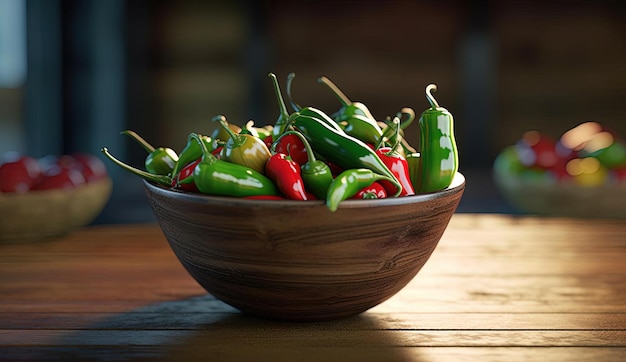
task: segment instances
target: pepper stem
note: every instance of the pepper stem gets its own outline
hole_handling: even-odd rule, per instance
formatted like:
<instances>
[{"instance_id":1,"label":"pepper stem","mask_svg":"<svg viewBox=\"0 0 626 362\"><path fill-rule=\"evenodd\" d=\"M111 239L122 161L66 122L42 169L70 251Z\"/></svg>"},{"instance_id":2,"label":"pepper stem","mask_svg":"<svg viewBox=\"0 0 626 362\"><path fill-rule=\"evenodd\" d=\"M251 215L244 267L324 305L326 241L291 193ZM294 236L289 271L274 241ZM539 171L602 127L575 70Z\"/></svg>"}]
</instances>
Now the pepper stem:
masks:
<instances>
[{"instance_id":1,"label":"pepper stem","mask_svg":"<svg viewBox=\"0 0 626 362\"><path fill-rule=\"evenodd\" d=\"M280 89L276 75L274 73L270 73L267 75L271 78L274 88L279 107L280 116L275 126L272 131L273 138L275 138L282 134L286 127L287 122L289 118L289 114Z\"/></svg>"},{"instance_id":2,"label":"pepper stem","mask_svg":"<svg viewBox=\"0 0 626 362\"><path fill-rule=\"evenodd\" d=\"M417 150L408 143L409 142L405 140L407 139L402 138L400 142L403 149L406 154L415 153L417 153Z\"/></svg>"},{"instance_id":3,"label":"pepper stem","mask_svg":"<svg viewBox=\"0 0 626 362\"><path fill-rule=\"evenodd\" d=\"M332 91L342 104L344 106L348 106L352 104L352 102L335 84L326 77L322 76L318 78L318 82L326 85Z\"/></svg>"},{"instance_id":4,"label":"pepper stem","mask_svg":"<svg viewBox=\"0 0 626 362\"><path fill-rule=\"evenodd\" d=\"M392 119L391 123L386 126L380 139L375 146L376 151L386 143L384 142L393 140L394 144L390 145L392 149L392 153L394 149L395 150L400 139L400 120L398 116L397 116Z\"/></svg>"},{"instance_id":5,"label":"pepper stem","mask_svg":"<svg viewBox=\"0 0 626 362\"><path fill-rule=\"evenodd\" d=\"M208 161L212 162L218 159L210 152L205 144L201 139L199 134L194 133L190 133L188 137L189 140L193 140L197 142L202 150L202 155L203 153L202 159L204 160L208 159Z\"/></svg>"},{"instance_id":6,"label":"pepper stem","mask_svg":"<svg viewBox=\"0 0 626 362\"><path fill-rule=\"evenodd\" d=\"M378 197L376 193L372 191L370 191L365 193L364 192L362 199L366 200L377 199L378 199Z\"/></svg>"},{"instance_id":7,"label":"pepper stem","mask_svg":"<svg viewBox=\"0 0 626 362\"><path fill-rule=\"evenodd\" d=\"M432 94L432 92L436 92L437 88L436 84L430 84L426 87L425 94L426 92L426 97L432 108L439 108L439 104L438 103Z\"/></svg>"},{"instance_id":8,"label":"pepper stem","mask_svg":"<svg viewBox=\"0 0 626 362\"><path fill-rule=\"evenodd\" d=\"M415 119L415 112L412 108L406 107L400 110L397 115L399 117L402 115L407 115L407 119L406 120L401 122L400 125L401 129L406 129Z\"/></svg>"},{"instance_id":9,"label":"pepper stem","mask_svg":"<svg viewBox=\"0 0 626 362\"><path fill-rule=\"evenodd\" d=\"M293 72L288 74L286 86L286 90L287 96L291 105L294 110L294 111L298 112L303 108L297 104L293 99L291 95L291 86L292 82L295 77L295 72L294 74Z\"/></svg>"},{"instance_id":10,"label":"pepper stem","mask_svg":"<svg viewBox=\"0 0 626 362\"><path fill-rule=\"evenodd\" d=\"M389 154L394 153L400 143L401 136L400 135L400 120L397 116L392 120L395 131L394 138L393 136L394 143L392 144L391 145Z\"/></svg>"},{"instance_id":11,"label":"pepper stem","mask_svg":"<svg viewBox=\"0 0 626 362\"><path fill-rule=\"evenodd\" d=\"M154 147L139 135L133 131L131 130L126 130L119 133L126 135L127 135L134 139L136 141L149 153L151 153L155 151L155 147Z\"/></svg>"},{"instance_id":12,"label":"pepper stem","mask_svg":"<svg viewBox=\"0 0 626 362\"><path fill-rule=\"evenodd\" d=\"M225 130L233 141L235 146L240 146L244 141L245 143L245 139L239 135L232 131L232 130L228 125L226 119L226 117L222 115L217 115L212 118L212 122L219 122L221 127ZM201 140L200 143L202 144Z\"/></svg>"},{"instance_id":13,"label":"pepper stem","mask_svg":"<svg viewBox=\"0 0 626 362\"><path fill-rule=\"evenodd\" d=\"M108 149L106 147L101 149L101 152L114 163L128 171L146 180L159 184L166 186L171 186L172 178L168 176L164 175L158 175L147 172L133 167L122 162L109 153Z\"/></svg>"}]
</instances>

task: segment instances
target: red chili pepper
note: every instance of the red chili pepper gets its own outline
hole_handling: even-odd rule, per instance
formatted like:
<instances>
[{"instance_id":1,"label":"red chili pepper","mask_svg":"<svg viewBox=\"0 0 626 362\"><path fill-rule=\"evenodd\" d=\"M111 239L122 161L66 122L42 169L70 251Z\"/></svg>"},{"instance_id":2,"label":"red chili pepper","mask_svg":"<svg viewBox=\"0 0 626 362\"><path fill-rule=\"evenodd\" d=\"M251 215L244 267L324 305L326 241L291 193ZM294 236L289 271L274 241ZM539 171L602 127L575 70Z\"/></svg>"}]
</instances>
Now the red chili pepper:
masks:
<instances>
[{"instance_id":1,"label":"red chili pepper","mask_svg":"<svg viewBox=\"0 0 626 362\"><path fill-rule=\"evenodd\" d=\"M274 148L275 152L280 153L287 155L300 166L305 164L308 160L305 146L301 139L295 135L291 134L286 134L279 139Z\"/></svg>"},{"instance_id":2,"label":"red chili pepper","mask_svg":"<svg viewBox=\"0 0 626 362\"><path fill-rule=\"evenodd\" d=\"M385 164L398 180L402 186L402 190L399 196L407 196L415 194L413 186L410 180L410 176L408 163L404 157L393 151L391 147L382 147L376 150L376 153L382 161ZM396 193L396 187L391 183L382 179L380 182L385 188L388 193Z\"/></svg>"},{"instance_id":3,"label":"red chili pepper","mask_svg":"<svg viewBox=\"0 0 626 362\"><path fill-rule=\"evenodd\" d=\"M308 196L301 175L300 165L291 159L290 157L283 153L275 153L267 162L265 168L265 174L273 181L284 196L289 199L300 200L308 200Z\"/></svg>"},{"instance_id":4,"label":"red chili pepper","mask_svg":"<svg viewBox=\"0 0 626 362\"><path fill-rule=\"evenodd\" d=\"M218 147L214 150L211 152L215 157L219 159L220 158L220 154L223 148L223 146L220 146Z\"/></svg>"},{"instance_id":5,"label":"red chili pepper","mask_svg":"<svg viewBox=\"0 0 626 362\"><path fill-rule=\"evenodd\" d=\"M381 199L387 197L387 193L384 187L380 183L379 181L375 181L370 185L359 190L351 199Z\"/></svg>"},{"instance_id":6,"label":"red chili pepper","mask_svg":"<svg viewBox=\"0 0 626 362\"><path fill-rule=\"evenodd\" d=\"M329 167L331 171L331 174L335 177L340 174L344 171L344 169L333 163L328 161L325 161L325 162Z\"/></svg>"},{"instance_id":7,"label":"red chili pepper","mask_svg":"<svg viewBox=\"0 0 626 362\"><path fill-rule=\"evenodd\" d=\"M171 186L180 190L190 192L199 192L199 191L192 177L196 166L200 163L202 159L201 158L190 163L183 168L172 180Z\"/></svg>"}]
</instances>

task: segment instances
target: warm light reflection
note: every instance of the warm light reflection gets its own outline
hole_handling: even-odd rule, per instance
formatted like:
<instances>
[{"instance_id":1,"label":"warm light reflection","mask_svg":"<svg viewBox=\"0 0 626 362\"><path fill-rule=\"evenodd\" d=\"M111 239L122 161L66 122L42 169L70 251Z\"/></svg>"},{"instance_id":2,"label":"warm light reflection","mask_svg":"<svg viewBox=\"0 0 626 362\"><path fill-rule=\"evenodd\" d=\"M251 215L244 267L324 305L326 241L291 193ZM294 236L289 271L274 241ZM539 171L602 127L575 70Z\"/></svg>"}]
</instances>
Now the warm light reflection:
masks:
<instances>
[{"instance_id":1,"label":"warm light reflection","mask_svg":"<svg viewBox=\"0 0 626 362\"><path fill-rule=\"evenodd\" d=\"M541 136L539 132L535 130L525 132L522 136L522 140L528 145L532 147L536 145L540 140Z\"/></svg>"},{"instance_id":2,"label":"warm light reflection","mask_svg":"<svg viewBox=\"0 0 626 362\"><path fill-rule=\"evenodd\" d=\"M571 175L575 183L582 186L593 187L602 185L607 181L608 173L607 169L603 166L597 158L593 157L588 157L584 158L578 158L570 160L566 165L566 172Z\"/></svg>"},{"instance_id":3,"label":"warm light reflection","mask_svg":"<svg viewBox=\"0 0 626 362\"><path fill-rule=\"evenodd\" d=\"M561 138L561 142L564 146L568 148L576 151L581 150L592 137L596 134L602 132L602 127L599 123L595 122L585 122L569 130L563 134Z\"/></svg>"},{"instance_id":4,"label":"warm light reflection","mask_svg":"<svg viewBox=\"0 0 626 362\"><path fill-rule=\"evenodd\" d=\"M614 137L611 133L606 131L602 131L593 135L588 141L584 147L585 150L591 153L604 149L612 145L614 141Z\"/></svg>"},{"instance_id":5,"label":"warm light reflection","mask_svg":"<svg viewBox=\"0 0 626 362\"><path fill-rule=\"evenodd\" d=\"M585 158L578 158L570 160L566 165L566 172L572 176L578 176L584 174L592 174L598 172L601 166L599 161L595 158L591 157Z\"/></svg>"}]
</instances>

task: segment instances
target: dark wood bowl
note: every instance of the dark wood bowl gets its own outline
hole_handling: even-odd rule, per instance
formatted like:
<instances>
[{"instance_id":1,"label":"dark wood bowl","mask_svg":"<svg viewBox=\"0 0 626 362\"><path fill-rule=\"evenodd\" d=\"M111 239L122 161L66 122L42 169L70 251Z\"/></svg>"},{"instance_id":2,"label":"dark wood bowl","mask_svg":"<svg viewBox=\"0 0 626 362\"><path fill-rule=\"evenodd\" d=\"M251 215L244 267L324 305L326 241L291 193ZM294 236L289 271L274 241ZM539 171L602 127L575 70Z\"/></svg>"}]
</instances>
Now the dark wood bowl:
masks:
<instances>
[{"instance_id":1,"label":"dark wood bowl","mask_svg":"<svg viewBox=\"0 0 626 362\"><path fill-rule=\"evenodd\" d=\"M190 275L211 294L241 311L260 316L284 320L307 321L339 319L361 313L393 296L412 280L432 254L458 205L465 187L465 178L459 173L451 186L440 192L406 197L375 200L350 200L342 202L337 212L330 212L322 201L271 201L209 196L175 191L146 182L145 189L157 220L173 251Z\"/></svg>"}]
</instances>

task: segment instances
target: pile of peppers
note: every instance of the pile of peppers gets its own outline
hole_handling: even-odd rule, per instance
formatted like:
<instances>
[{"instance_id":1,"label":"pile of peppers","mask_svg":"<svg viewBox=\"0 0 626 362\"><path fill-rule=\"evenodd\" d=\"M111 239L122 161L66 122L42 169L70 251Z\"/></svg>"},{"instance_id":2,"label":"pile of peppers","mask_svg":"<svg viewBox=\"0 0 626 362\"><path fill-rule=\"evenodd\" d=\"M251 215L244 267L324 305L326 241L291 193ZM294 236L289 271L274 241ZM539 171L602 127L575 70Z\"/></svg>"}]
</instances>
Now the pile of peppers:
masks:
<instances>
[{"instance_id":1,"label":"pile of peppers","mask_svg":"<svg viewBox=\"0 0 626 362\"><path fill-rule=\"evenodd\" d=\"M295 76L292 72L287 78L286 93L293 112L289 112L276 76L270 73L280 112L275 124L257 128L251 120L243 128L228 122L225 116L217 115L211 120L219 126L210 136L190 132L185 146L179 153L168 147L154 147L135 132L128 130L121 132L141 144L147 153L143 169L133 167L114 157L105 146L102 150L106 157L119 166L150 182L185 192L266 200L323 200L330 211L336 211L343 200L350 199L376 199L390 197L402 197L439 191L449 186L458 168L458 153L454 135L454 123L452 114L438 104L432 94L437 89L434 84L427 85L425 93L430 107L421 114L419 120L419 147L413 148L403 136L406 128L415 120L415 112L410 108L403 108L395 115L378 121L363 103L353 102L333 83L324 76L317 80L330 89L340 102L341 108L331 115L311 106L302 107L291 98L291 86Z\"/></svg>"}]
</instances>

